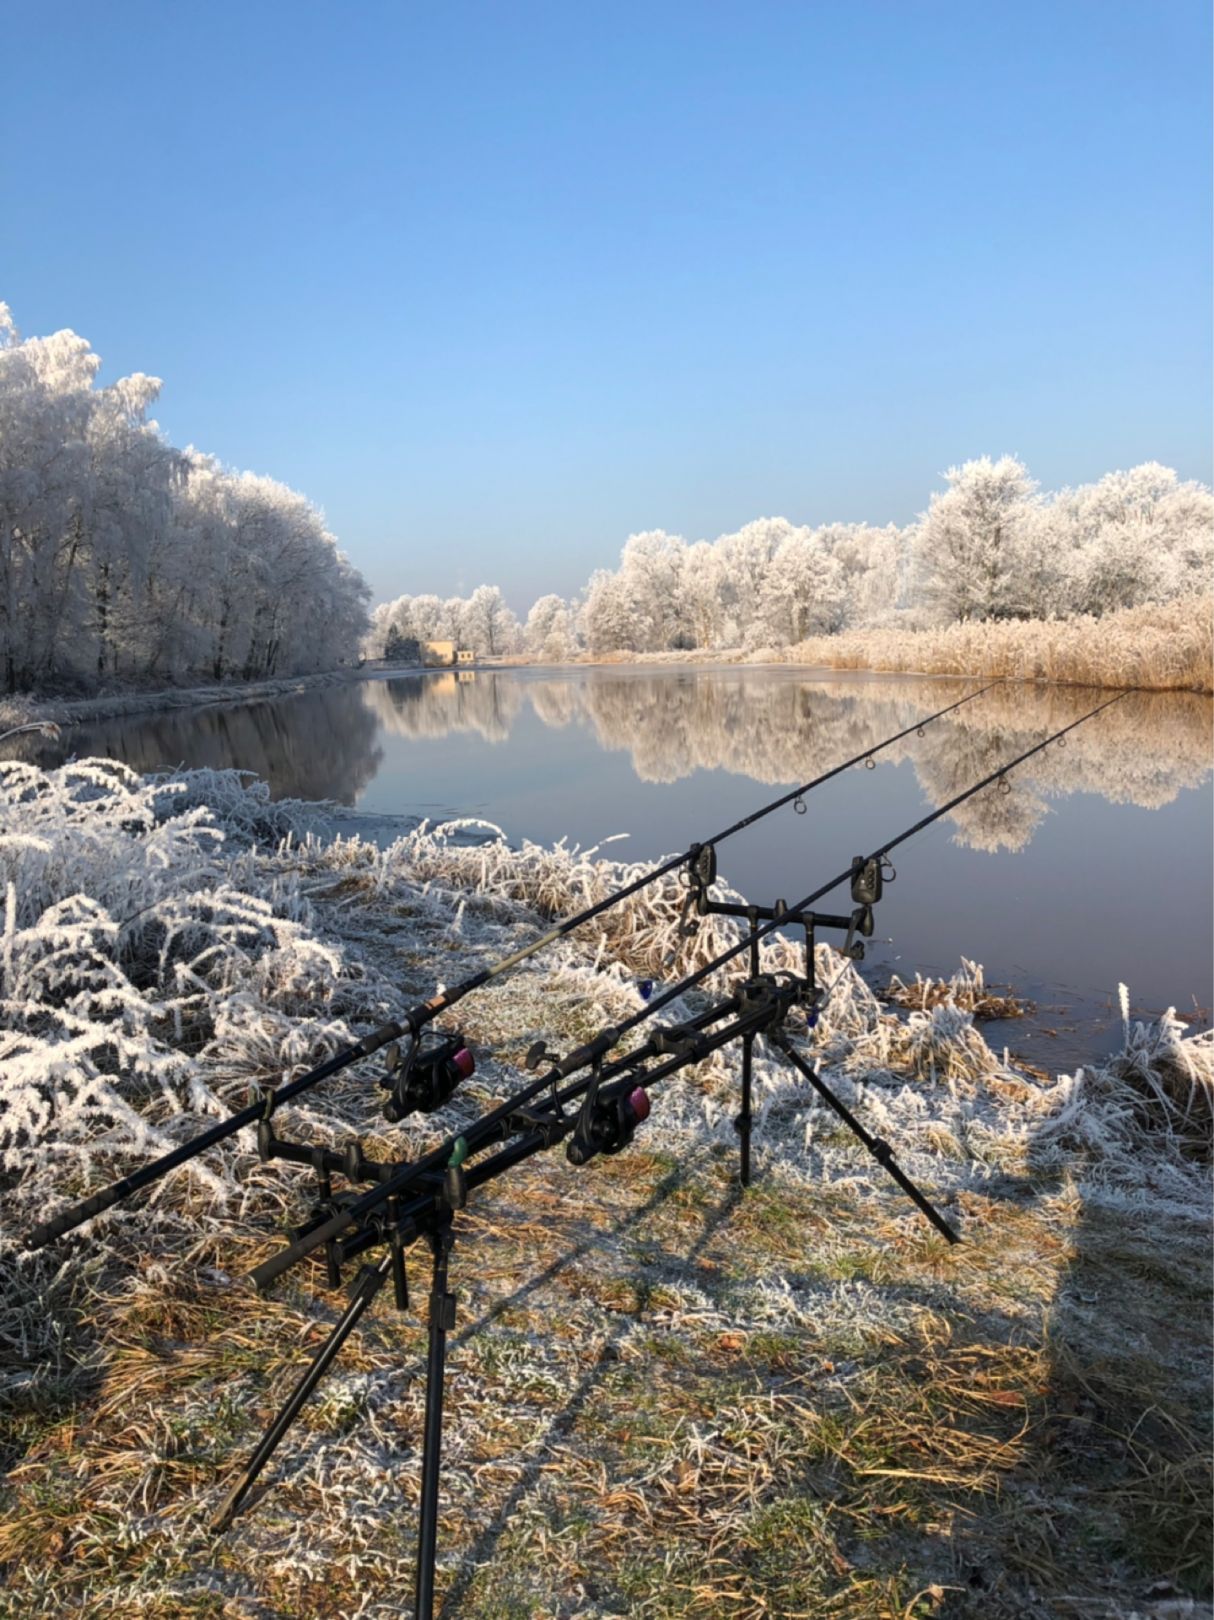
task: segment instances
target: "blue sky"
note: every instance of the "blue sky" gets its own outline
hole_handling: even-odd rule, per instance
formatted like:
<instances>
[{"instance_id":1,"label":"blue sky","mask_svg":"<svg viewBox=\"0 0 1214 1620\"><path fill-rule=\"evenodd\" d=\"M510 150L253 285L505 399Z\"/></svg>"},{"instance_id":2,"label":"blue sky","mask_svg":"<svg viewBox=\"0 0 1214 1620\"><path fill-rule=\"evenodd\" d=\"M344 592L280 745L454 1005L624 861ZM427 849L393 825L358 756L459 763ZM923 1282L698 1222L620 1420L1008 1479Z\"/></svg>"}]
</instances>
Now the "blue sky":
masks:
<instances>
[{"instance_id":1,"label":"blue sky","mask_svg":"<svg viewBox=\"0 0 1214 1620\"><path fill-rule=\"evenodd\" d=\"M314 498L380 598L406 590L448 593L496 580L520 610L546 589L570 592L640 527L710 538L757 515L906 522L924 506L942 468L976 454L1018 452L1047 488L1153 458L1210 481L1210 24L1205 0L802 0L801 4L358 4L9 1L0 123L0 290L27 335L73 326L104 356L103 380L141 369L166 380L158 417L171 438L289 482Z\"/></svg>"}]
</instances>

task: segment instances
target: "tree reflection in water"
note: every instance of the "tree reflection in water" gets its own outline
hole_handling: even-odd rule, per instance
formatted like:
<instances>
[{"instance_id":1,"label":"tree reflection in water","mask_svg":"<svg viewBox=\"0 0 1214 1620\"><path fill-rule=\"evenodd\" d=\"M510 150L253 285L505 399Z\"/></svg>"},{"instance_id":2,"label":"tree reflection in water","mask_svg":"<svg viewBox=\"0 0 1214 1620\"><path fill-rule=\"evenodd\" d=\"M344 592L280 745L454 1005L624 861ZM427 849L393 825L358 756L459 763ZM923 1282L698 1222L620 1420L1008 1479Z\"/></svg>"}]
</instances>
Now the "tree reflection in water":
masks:
<instances>
[{"instance_id":1,"label":"tree reflection in water","mask_svg":"<svg viewBox=\"0 0 1214 1620\"><path fill-rule=\"evenodd\" d=\"M655 675L593 670L579 677L548 679L510 673L478 673L471 682L448 675L372 683L364 690L368 706L384 729L409 738L470 731L493 743L505 741L526 700L546 727L587 724L603 749L628 753L636 775L646 782L671 783L699 769L722 769L763 783L786 784L821 773L964 695L973 682L833 677L822 679L771 678L761 671L674 671ZM1048 809L1048 800L1078 792L1098 793L1110 801L1157 808L1204 781L1210 770L1210 698L1188 693L1136 693L1013 773L1009 792L991 791L962 804L951 816L956 841L973 849L1016 850L1026 845ZM1099 696L1090 689L1007 685L882 753L885 762L911 761L927 801L937 806L1091 708Z\"/></svg>"},{"instance_id":2,"label":"tree reflection in water","mask_svg":"<svg viewBox=\"0 0 1214 1620\"><path fill-rule=\"evenodd\" d=\"M604 751L624 753L642 782L673 783L698 770L721 770L772 786L810 779L972 691L973 682L841 675L810 679L759 670L590 671L555 679L517 671L413 674L260 702L182 710L69 728L57 744L35 737L19 739L20 753L47 768L70 756L111 755L144 772L183 766L245 769L269 781L274 796L354 802L381 768L379 734L428 740L464 733L498 746L507 742L527 705L549 730L584 725ZM1157 809L1204 781L1210 772L1211 700L1195 693L1135 693L1012 774L1008 792L987 791L950 814L956 842L981 851L1024 848L1055 798L1093 792L1110 801ZM881 753L881 762L911 762L927 802L936 807L1093 706L1100 695L1087 688L1034 687L1008 684Z\"/></svg>"},{"instance_id":3,"label":"tree reflection in water","mask_svg":"<svg viewBox=\"0 0 1214 1620\"><path fill-rule=\"evenodd\" d=\"M508 675L450 672L445 671L434 674L417 674L369 684L364 690L366 703L386 732L412 738L437 738L456 732L471 732L494 744L506 741L523 705L523 691L516 677Z\"/></svg>"},{"instance_id":4,"label":"tree reflection in water","mask_svg":"<svg viewBox=\"0 0 1214 1620\"><path fill-rule=\"evenodd\" d=\"M328 800L351 806L379 769L382 758L375 715L364 706L358 688L338 687L234 706L195 708L66 728L57 743L41 745L26 754L45 769L72 757L114 757L145 774L180 767L247 770L269 782L274 797Z\"/></svg>"}]
</instances>

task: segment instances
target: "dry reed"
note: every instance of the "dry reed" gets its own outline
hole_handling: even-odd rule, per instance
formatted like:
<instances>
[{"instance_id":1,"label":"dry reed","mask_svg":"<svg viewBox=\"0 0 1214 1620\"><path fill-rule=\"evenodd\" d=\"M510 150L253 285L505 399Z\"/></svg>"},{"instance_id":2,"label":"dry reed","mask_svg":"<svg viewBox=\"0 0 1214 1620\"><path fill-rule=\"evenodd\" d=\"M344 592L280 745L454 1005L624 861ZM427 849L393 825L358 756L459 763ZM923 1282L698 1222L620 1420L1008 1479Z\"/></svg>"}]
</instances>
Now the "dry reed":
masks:
<instances>
[{"instance_id":1,"label":"dry reed","mask_svg":"<svg viewBox=\"0 0 1214 1620\"><path fill-rule=\"evenodd\" d=\"M909 673L978 675L1093 686L1208 692L1214 689L1214 608L1209 597L1198 596L1114 612L1100 618L1085 616L1057 620L966 623L920 631L866 630L812 638L777 654L785 661L803 665Z\"/></svg>"}]
</instances>

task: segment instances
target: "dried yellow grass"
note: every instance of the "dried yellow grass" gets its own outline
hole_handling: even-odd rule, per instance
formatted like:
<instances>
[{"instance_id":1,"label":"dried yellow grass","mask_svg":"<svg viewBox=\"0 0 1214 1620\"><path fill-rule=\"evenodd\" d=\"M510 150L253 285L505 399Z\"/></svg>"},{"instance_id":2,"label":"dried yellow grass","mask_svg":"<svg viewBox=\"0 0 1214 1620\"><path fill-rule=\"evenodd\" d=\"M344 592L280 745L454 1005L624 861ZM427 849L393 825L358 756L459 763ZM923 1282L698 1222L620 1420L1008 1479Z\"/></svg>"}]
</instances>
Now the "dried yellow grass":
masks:
<instances>
[{"instance_id":1,"label":"dried yellow grass","mask_svg":"<svg viewBox=\"0 0 1214 1620\"><path fill-rule=\"evenodd\" d=\"M755 1055L758 1175L744 1195L736 1184L737 1054L662 1087L651 1123L629 1152L575 1176L561 1155L542 1155L479 1192L460 1220L452 1277L460 1308L450 1356L438 1583L446 1620L773 1620L927 1620L1195 1616L1208 1583L1209 1548L1208 1185L1214 1038L1188 1037L1176 1019L1128 1031L1118 1059L1053 1081L1002 1063L973 1026L982 974L964 963L953 996L894 1015L823 945L822 982L843 974L814 1037L829 1082L964 1231L959 1249L927 1230L837 1122L768 1050ZM121 1169L131 1151L109 1135L77 1169L78 1187L33 1155L0 1185L0 1617L219 1616L384 1620L407 1613L419 1484L424 1323L381 1304L362 1324L264 1477L265 1488L225 1538L210 1536L207 1518L343 1304L317 1265L265 1299L236 1284L309 1204L308 1176L233 1142L206 1181L180 1174L55 1255L24 1256L18 1242L36 1211ZM234 1100L248 1079L307 1060L339 1011L359 1026L432 985L436 964L462 974L601 891L607 865L570 851L462 846L436 829L393 845L274 841L233 856L248 888L290 908L344 965L328 989L307 978L209 1052L207 1083ZM668 950L680 900L673 886L643 929L641 915L522 967L466 1004L479 1064L463 1120L518 1083L517 1059L539 1032L565 1048L639 1002L633 976ZM385 1130L371 1074L338 1076L313 1103L284 1109L291 1133L336 1145L358 1134L387 1154L417 1149L448 1124ZM257 805L226 812L230 830L249 824Z\"/></svg>"},{"instance_id":2,"label":"dried yellow grass","mask_svg":"<svg viewBox=\"0 0 1214 1620\"><path fill-rule=\"evenodd\" d=\"M1214 690L1214 604L1209 597L1197 596L1112 613L1100 618L1085 616L1057 620L962 623L924 631L866 630L812 638L781 652L785 662L877 671L996 676L1009 679L1156 690L1187 690L1208 693Z\"/></svg>"}]
</instances>

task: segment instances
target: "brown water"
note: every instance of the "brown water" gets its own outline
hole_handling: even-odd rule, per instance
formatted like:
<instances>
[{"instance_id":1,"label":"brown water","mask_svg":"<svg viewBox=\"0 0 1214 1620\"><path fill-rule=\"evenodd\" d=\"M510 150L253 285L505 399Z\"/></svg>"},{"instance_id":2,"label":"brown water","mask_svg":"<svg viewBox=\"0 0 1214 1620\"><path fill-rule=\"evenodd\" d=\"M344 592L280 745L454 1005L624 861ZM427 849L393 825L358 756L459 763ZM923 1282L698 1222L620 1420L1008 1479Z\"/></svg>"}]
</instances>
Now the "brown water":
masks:
<instances>
[{"instance_id":1,"label":"brown water","mask_svg":"<svg viewBox=\"0 0 1214 1620\"><path fill-rule=\"evenodd\" d=\"M406 817L476 814L497 822L512 841L595 843L615 833L630 835L609 853L647 861L704 839L774 796L928 715L977 684L935 679L760 669L686 667L408 674L266 702L157 715L72 729L59 751L120 757L142 770L205 765L249 769L268 779L275 795L333 799L364 814L367 831L383 839ZM1212 980L1211 702L1190 694L1133 694L1012 774L1010 791L973 798L897 852L898 880L887 889L865 970L871 978L953 971L962 953L1040 1004L1035 1021L993 1028L990 1035L1059 1068L1116 1041L1118 981L1128 983L1134 1008L1149 1013L1171 1004L1205 1025ZM787 807L720 847L721 873L757 903L800 896L1108 695L1088 690L1005 686L880 754L874 770L851 769L809 796L804 816Z\"/></svg>"}]
</instances>

